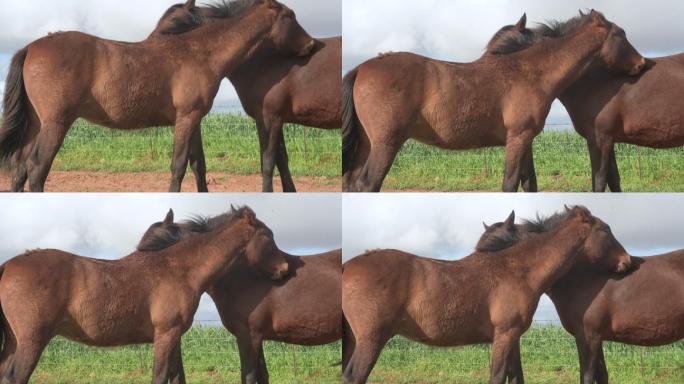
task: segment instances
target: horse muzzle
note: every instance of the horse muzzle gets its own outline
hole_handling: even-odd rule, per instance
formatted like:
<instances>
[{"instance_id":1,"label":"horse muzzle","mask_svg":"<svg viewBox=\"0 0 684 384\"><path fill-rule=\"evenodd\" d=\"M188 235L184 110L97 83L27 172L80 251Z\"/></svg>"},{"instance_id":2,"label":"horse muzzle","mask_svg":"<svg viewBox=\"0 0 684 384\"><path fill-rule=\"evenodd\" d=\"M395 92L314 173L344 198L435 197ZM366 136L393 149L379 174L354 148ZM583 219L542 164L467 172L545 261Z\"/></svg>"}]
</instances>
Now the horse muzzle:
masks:
<instances>
[{"instance_id":1,"label":"horse muzzle","mask_svg":"<svg viewBox=\"0 0 684 384\"><path fill-rule=\"evenodd\" d=\"M305 57L310 55L313 50L315 46L315 42L313 39L299 52L298 56L301 57Z\"/></svg>"},{"instance_id":2,"label":"horse muzzle","mask_svg":"<svg viewBox=\"0 0 684 384\"><path fill-rule=\"evenodd\" d=\"M629 258L625 261L622 261L618 263L617 272L621 274L626 272L630 270L632 266L631 258Z\"/></svg>"},{"instance_id":3,"label":"horse muzzle","mask_svg":"<svg viewBox=\"0 0 684 384\"><path fill-rule=\"evenodd\" d=\"M281 280L286 277L289 273L289 265L286 263L282 263L271 276L272 281L277 281Z\"/></svg>"},{"instance_id":4,"label":"horse muzzle","mask_svg":"<svg viewBox=\"0 0 684 384\"><path fill-rule=\"evenodd\" d=\"M634 67L632 69L629 73L630 76L636 76L642 73L646 66L646 59L642 57L639 63Z\"/></svg>"}]
</instances>

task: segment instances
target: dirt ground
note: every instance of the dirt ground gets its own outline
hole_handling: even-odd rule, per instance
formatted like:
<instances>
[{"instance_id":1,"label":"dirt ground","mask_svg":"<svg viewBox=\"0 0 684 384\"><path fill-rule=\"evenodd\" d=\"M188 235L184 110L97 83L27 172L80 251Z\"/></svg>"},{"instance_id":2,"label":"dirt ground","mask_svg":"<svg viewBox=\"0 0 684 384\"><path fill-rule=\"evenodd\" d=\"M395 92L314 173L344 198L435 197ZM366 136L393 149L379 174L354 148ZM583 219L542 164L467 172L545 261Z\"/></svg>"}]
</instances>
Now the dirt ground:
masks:
<instances>
[{"instance_id":1,"label":"dirt ground","mask_svg":"<svg viewBox=\"0 0 684 384\"><path fill-rule=\"evenodd\" d=\"M170 174L164 173L116 173L73 171L69 172L51 172L47 181L46 192L167 192L170 181ZM210 192L261 192L261 175L235 175L223 173L209 173L207 176ZM340 180L322 177L294 177L298 192L339 192L341 188ZM184 180L182 188L183 192L196 192L193 174L188 173ZM7 191L10 183L9 175L0 172L0 191ZM276 177L274 181L276 191L281 191L280 180Z\"/></svg>"}]
</instances>

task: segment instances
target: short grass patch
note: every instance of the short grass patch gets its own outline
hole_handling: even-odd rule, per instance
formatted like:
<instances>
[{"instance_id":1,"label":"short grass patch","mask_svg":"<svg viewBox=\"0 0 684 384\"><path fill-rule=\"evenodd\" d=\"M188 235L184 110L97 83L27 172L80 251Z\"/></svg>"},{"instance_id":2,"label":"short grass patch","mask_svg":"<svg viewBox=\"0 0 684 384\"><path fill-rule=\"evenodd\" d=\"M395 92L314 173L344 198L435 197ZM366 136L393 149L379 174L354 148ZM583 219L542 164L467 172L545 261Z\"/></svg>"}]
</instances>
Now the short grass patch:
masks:
<instances>
[{"instance_id":1,"label":"short grass patch","mask_svg":"<svg viewBox=\"0 0 684 384\"><path fill-rule=\"evenodd\" d=\"M32 378L31 383L61 384L60 383L89 384L112 383L110 384L149 383L152 376L152 345L143 345L109 349L88 347L56 337L50 344L44 353ZM185 372L189 383L240 383L240 366L238 350L234 337L223 328L195 326L183 336L183 356ZM315 347L294 346L280 343L265 342L265 353L272 383L292 384L297 383L338 383L340 375L341 343Z\"/></svg>"},{"instance_id":2,"label":"short grass patch","mask_svg":"<svg viewBox=\"0 0 684 384\"><path fill-rule=\"evenodd\" d=\"M369 381L373 383L444 383L475 384L488 383L490 350L489 345L478 345L455 348L433 348L397 337L391 340L383 351ZM667 346L651 348L637 347L614 343L604 343L604 349L611 382L630 384L657 383L664 384L684 383L684 341ZM559 326L535 326L524 334L521 345L522 360L526 383L570 383L579 381L579 364L574 339Z\"/></svg>"}]
</instances>

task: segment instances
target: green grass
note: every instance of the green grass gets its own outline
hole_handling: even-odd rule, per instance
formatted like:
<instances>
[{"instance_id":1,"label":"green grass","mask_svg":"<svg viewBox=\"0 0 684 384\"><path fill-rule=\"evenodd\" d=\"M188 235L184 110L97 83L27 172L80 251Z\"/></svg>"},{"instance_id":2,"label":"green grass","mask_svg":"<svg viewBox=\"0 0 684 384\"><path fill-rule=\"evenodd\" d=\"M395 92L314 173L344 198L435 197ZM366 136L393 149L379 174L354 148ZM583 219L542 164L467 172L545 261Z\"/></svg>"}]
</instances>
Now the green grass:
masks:
<instances>
[{"instance_id":1,"label":"green grass","mask_svg":"<svg viewBox=\"0 0 684 384\"><path fill-rule=\"evenodd\" d=\"M447 383L472 384L487 383L490 351L488 344L454 348L432 348L400 338L393 338L384 349L370 379L374 383ZM148 383L151 377L152 361L151 346L147 345L109 349L86 347L57 337L47 348L32 379L32 383ZM611 382L628 384L647 383L672 384L684 382L684 341L667 346L648 348L606 342L604 348ZM534 326L524 336L521 344L523 365L528 383L560 383L577 382L579 373L578 360L573 338L561 328L554 326ZM239 383L239 359L234 337L222 328L196 326L183 336L183 356L186 375L190 383ZM272 383L336 383L340 381L341 344L337 343L318 347L306 347L267 342L264 347Z\"/></svg>"},{"instance_id":2,"label":"green grass","mask_svg":"<svg viewBox=\"0 0 684 384\"><path fill-rule=\"evenodd\" d=\"M151 345L146 345L109 349L88 347L56 337L50 344L44 353L32 378L31 383L72 383L76 384L97 383L149 383L152 375L152 354ZM222 328L196 326L183 336L183 356L185 372L189 383L240 383L240 366L237 347L233 336ZM318 347L307 347L265 342L265 353L272 383L339 383L340 368L337 364L341 359L341 344L337 343Z\"/></svg>"},{"instance_id":3,"label":"green grass","mask_svg":"<svg viewBox=\"0 0 684 384\"><path fill-rule=\"evenodd\" d=\"M467 151L448 151L410 141L405 144L395 162L384 184L384 189L403 190L468 191L499 191L503 178L504 148L490 148ZM557 191L580 192L591 190L591 171L586 141L574 132L544 132L534 140L534 157L540 191ZM616 149L623 190L633 192L684 192L684 147L666 150L657 150L629 145L619 144Z\"/></svg>"},{"instance_id":4,"label":"green grass","mask_svg":"<svg viewBox=\"0 0 684 384\"><path fill-rule=\"evenodd\" d=\"M136 172L168 172L172 156L173 128L157 128L131 132L106 129L79 120L70 131L52 169L63 171ZM384 184L385 190L454 191L499 191L503 176L504 148L491 148L468 151L446 151L412 141L405 143ZM591 191L591 172L585 140L574 132L544 132L534 140L534 153L540 191L561 191L574 192ZM260 165L257 135L254 121L247 116L212 114L203 119L203 137L209 171L243 175L259 174ZM633 192L684 192L684 148L661 150L618 144L616 148L623 190ZM339 130L324 130L288 125L285 130L292 174L296 176L320 176L338 179L341 166L341 139Z\"/></svg>"},{"instance_id":5,"label":"green grass","mask_svg":"<svg viewBox=\"0 0 684 384\"><path fill-rule=\"evenodd\" d=\"M120 131L104 128L79 120L70 130L53 166L53 170L62 171L89 171L122 173L129 172L169 172L173 148L173 129L169 127L163 128L153 128L137 131ZM208 171L243 175L260 173L259 144L254 120L248 117L237 115L213 114L204 118L202 125L202 132ZM341 160L341 139L339 130L325 130L292 125L286 125L285 131L291 171L294 176L310 176L339 177Z\"/></svg>"},{"instance_id":6,"label":"green grass","mask_svg":"<svg viewBox=\"0 0 684 384\"><path fill-rule=\"evenodd\" d=\"M383 351L369 381L375 383L436 383L473 384L486 383L489 376L490 347L486 345L479 345L456 348L437 348L429 347L400 338L393 338ZM611 382L625 384L642 384L646 383L671 384L684 382L684 341L664 347L650 348L637 347L605 342L604 349ZM574 340L561 328L553 326L537 326L530 329L523 337L521 347L523 367L527 383L573 383L579 381L579 364Z\"/></svg>"}]
</instances>

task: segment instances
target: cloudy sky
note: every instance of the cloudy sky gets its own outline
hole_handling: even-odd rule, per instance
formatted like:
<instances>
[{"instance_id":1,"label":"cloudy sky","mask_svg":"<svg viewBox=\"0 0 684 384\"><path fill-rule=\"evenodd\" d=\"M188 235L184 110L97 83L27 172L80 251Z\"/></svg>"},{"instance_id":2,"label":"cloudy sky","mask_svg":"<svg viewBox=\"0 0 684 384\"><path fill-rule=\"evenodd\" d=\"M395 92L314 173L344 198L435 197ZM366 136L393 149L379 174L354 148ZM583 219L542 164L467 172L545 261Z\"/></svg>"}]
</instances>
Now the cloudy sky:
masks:
<instances>
[{"instance_id":1,"label":"cloudy sky","mask_svg":"<svg viewBox=\"0 0 684 384\"><path fill-rule=\"evenodd\" d=\"M85 256L103 259L118 259L133 252L144 231L153 223L163 220L170 207L174 209L176 221L181 221L196 214L211 216L226 212L231 204L248 205L253 208L259 218L273 230L277 245L286 252L299 255L308 255L341 248L341 201L339 195L329 194L309 194L305 200L292 195L225 194L199 195L140 194L136 195L107 194L65 194L33 195L5 194L0 201L3 214L0 218L0 263L5 261L29 249L40 248L55 248ZM212 302L205 294L195 318L202 321L219 319Z\"/></svg>"},{"instance_id":2,"label":"cloudy sky","mask_svg":"<svg viewBox=\"0 0 684 384\"><path fill-rule=\"evenodd\" d=\"M528 26L551 19L564 20L577 15L578 9L594 8L604 13L606 17L626 30L628 38L641 53L650 57L684 52L684 24L681 20L684 13L684 3L680 0L654 0L648 1L626 0L566 0L562 1L528 0L344 0L343 9L344 50L343 67L346 71L381 52L396 51L408 51L443 60L463 62L473 61L481 56L487 43L494 33L502 26L515 23L523 13L527 12ZM569 124L570 120L560 103L556 101L547 122L557 124Z\"/></svg>"},{"instance_id":3,"label":"cloudy sky","mask_svg":"<svg viewBox=\"0 0 684 384\"><path fill-rule=\"evenodd\" d=\"M50 32L76 30L110 39L125 41L139 41L148 36L166 9L181 0L149 0L133 2L123 2L119 0L34 0L22 1L4 0L0 14L0 96L4 89L4 83L9 63L14 52ZM294 9L301 24L312 36L319 37L341 35L341 0L284 0L281 2ZM239 101L232 86L228 81L224 81L214 105L217 110L239 107ZM215 2L212 0L197 0L198 5Z\"/></svg>"},{"instance_id":4,"label":"cloudy sky","mask_svg":"<svg viewBox=\"0 0 684 384\"><path fill-rule=\"evenodd\" d=\"M405 194L357 195L346 194L343 198L343 234L342 241L345 261L374 248L395 248L427 257L451 260L459 259L470 254L483 231L482 221L488 224L505 220L511 210L515 210L517 219L532 218L537 214L548 215L563 209L563 205L581 204L587 206L594 215L604 220L628 252L635 256L648 256L684 248L684 236L681 229L681 219L684 215L684 196L673 194L562 194L513 195L501 194ZM554 320L558 317L549 299L544 297L535 316L536 320Z\"/></svg>"}]
</instances>

